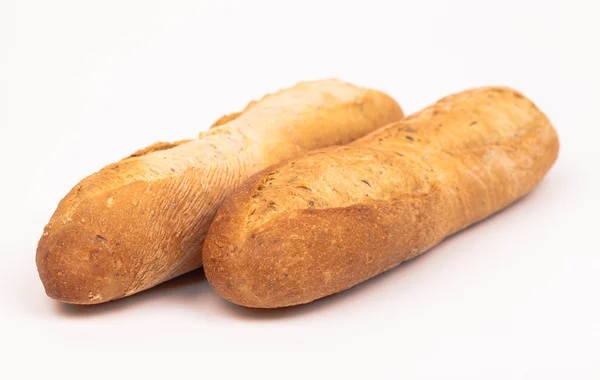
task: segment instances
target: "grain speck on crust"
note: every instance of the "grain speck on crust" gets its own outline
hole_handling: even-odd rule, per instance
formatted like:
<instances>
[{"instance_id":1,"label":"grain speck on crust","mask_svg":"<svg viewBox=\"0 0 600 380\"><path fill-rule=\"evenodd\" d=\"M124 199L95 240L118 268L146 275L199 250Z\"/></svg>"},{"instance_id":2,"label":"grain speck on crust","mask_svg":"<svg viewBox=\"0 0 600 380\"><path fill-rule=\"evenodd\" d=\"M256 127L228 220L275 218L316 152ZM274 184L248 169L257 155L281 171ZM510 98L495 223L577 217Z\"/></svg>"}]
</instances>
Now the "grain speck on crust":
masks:
<instances>
[{"instance_id":1,"label":"grain speck on crust","mask_svg":"<svg viewBox=\"0 0 600 380\"><path fill-rule=\"evenodd\" d=\"M98 301L102 298L100 294L96 294L90 291L88 294L88 297L90 301Z\"/></svg>"}]
</instances>

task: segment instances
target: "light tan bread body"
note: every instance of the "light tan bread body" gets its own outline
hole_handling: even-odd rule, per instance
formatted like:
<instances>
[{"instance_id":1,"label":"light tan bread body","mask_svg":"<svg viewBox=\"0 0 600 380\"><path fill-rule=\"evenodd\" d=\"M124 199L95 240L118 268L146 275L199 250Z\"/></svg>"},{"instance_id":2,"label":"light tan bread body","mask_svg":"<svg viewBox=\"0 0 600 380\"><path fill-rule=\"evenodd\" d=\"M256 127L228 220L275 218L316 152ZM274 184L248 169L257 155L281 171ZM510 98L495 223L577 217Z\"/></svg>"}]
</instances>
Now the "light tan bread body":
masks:
<instances>
[{"instance_id":1,"label":"light tan bread body","mask_svg":"<svg viewBox=\"0 0 600 380\"><path fill-rule=\"evenodd\" d=\"M317 150L264 171L254 176L227 199L217 214L205 242L203 254L207 278L218 293L232 302L249 307L271 308L305 303L349 288L424 252L448 236L500 210L529 192L537 185L555 161L559 147L557 136L546 116L529 100L516 91L505 88L480 88L452 95L413 115L378 130L348 145Z\"/></svg>"},{"instance_id":2,"label":"light tan bread body","mask_svg":"<svg viewBox=\"0 0 600 380\"><path fill-rule=\"evenodd\" d=\"M71 190L61 202L45 229L38 245L36 261L40 277L49 296L63 302L83 304L100 303L135 293L201 266L201 247L210 222L224 198L251 175L271 165L313 149L338 144L346 144L386 124L401 118L403 113L397 103L387 95L335 80L324 80L299 84L251 103L243 112L222 117L208 132L202 133L199 138L175 143L157 143L101 170L83 180Z\"/></svg>"}]
</instances>

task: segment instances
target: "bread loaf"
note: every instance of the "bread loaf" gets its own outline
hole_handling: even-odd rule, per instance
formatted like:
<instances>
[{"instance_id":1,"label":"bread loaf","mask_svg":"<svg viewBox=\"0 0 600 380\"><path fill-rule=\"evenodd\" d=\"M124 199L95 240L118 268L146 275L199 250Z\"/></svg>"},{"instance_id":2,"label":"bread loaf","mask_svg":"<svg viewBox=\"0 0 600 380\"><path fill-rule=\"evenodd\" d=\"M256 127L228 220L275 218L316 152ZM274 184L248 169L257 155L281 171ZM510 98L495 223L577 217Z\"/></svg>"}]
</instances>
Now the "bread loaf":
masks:
<instances>
[{"instance_id":1,"label":"bread loaf","mask_svg":"<svg viewBox=\"0 0 600 380\"><path fill-rule=\"evenodd\" d=\"M206 239L203 253L206 277L217 292L232 302L249 307L268 308L302 304L349 288L424 252L448 236L500 210L532 190L555 162L559 146L557 135L547 118L532 102L516 91L506 88L480 88L452 95L413 115L378 130L348 145L317 150L278 165L254 176L227 199L217 214Z\"/></svg>"},{"instance_id":2,"label":"bread loaf","mask_svg":"<svg viewBox=\"0 0 600 380\"><path fill-rule=\"evenodd\" d=\"M243 112L222 117L208 132L200 133L200 138L172 143L157 143L105 168L81 181L63 199L45 229L38 246L36 260L40 277L49 296L63 302L82 304L100 303L135 293L201 266L201 246L210 223L223 198L253 174L269 166L312 149L349 142L402 117L402 111L395 101L383 93L362 88L337 80L324 80L299 84L251 103Z\"/></svg>"}]
</instances>

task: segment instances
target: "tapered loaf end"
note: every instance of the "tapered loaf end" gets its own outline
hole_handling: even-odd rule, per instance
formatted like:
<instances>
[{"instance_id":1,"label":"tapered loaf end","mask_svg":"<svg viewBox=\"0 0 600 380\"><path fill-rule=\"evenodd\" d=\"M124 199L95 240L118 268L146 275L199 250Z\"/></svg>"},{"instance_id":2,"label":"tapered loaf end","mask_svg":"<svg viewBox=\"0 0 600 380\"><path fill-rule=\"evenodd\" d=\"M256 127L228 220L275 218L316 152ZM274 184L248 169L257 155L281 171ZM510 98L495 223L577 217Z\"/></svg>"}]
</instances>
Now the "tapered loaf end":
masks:
<instances>
[{"instance_id":1,"label":"tapered loaf end","mask_svg":"<svg viewBox=\"0 0 600 380\"><path fill-rule=\"evenodd\" d=\"M50 224L45 229L42 237L39 242L36 254L36 262L40 278L49 297L61 302L76 304L94 304L117 298L126 292L125 282L120 279L121 275L118 262L102 259L110 256L114 248L106 237L93 232L87 236L83 236L81 226L71 220L60 226Z\"/></svg>"}]
</instances>

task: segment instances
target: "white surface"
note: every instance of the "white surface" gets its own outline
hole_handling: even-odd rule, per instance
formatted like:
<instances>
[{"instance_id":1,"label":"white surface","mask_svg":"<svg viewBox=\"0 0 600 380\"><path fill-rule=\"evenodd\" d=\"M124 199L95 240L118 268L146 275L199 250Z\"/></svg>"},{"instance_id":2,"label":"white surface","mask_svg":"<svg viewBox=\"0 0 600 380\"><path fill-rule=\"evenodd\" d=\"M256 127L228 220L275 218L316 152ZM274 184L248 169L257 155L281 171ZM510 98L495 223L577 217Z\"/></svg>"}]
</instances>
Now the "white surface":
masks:
<instances>
[{"instance_id":1,"label":"white surface","mask_svg":"<svg viewBox=\"0 0 600 380\"><path fill-rule=\"evenodd\" d=\"M419 1L318 3L302 2L290 7L263 2L43 1L3 0L0 4L0 46L1 210L0 345L3 350L0 378L11 379L32 375L42 378L78 379L99 378L307 378L600 379L600 251L598 244L599 129L597 108L600 103L598 2L594 1ZM300 80L335 77L389 92L409 114L448 94L474 86L497 84L513 86L534 100L552 118L562 142L559 160L544 182L531 195L501 213L449 239L426 254L345 293L301 307L271 311L253 311L231 305L214 295L200 271L125 300L93 307L62 306L46 297L36 272L34 258L37 241L57 202L80 178L150 143L194 136L223 114L238 110L250 100Z\"/></svg>"}]
</instances>

